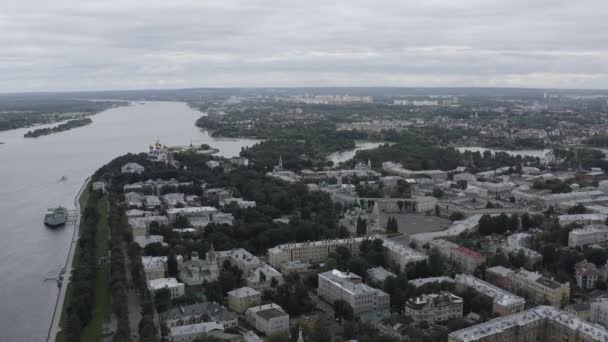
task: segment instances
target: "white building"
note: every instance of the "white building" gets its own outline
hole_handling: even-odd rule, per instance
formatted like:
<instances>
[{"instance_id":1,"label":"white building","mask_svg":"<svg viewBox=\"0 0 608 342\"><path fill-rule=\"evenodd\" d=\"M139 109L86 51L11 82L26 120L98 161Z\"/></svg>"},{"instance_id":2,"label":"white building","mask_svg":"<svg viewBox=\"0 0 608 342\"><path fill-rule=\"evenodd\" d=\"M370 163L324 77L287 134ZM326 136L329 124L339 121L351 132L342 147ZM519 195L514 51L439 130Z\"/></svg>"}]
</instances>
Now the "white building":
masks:
<instances>
[{"instance_id":1,"label":"white building","mask_svg":"<svg viewBox=\"0 0 608 342\"><path fill-rule=\"evenodd\" d=\"M164 278L167 271L167 264L168 256L142 256L142 262L146 278L147 281L155 279ZM182 261L182 255L176 256L178 267Z\"/></svg>"},{"instance_id":2,"label":"white building","mask_svg":"<svg viewBox=\"0 0 608 342\"><path fill-rule=\"evenodd\" d=\"M376 284L383 285L385 280L390 277L398 277L394 273L387 270L380 266L373 268L367 270L368 280L368 281L372 282Z\"/></svg>"},{"instance_id":3,"label":"white building","mask_svg":"<svg viewBox=\"0 0 608 342\"><path fill-rule=\"evenodd\" d=\"M206 282L212 282L218 279L220 272L220 268L217 256L212 245L204 260L199 259L199 255L197 251L191 253L191 259L183 262L180 266L179 273L180 279L190 286L200 285Z\"/></svg>"},{"instance_id":4,"label":"white building","mask_svg":"<svg viewBox=\"0 0 608 342\"><path fill-rule=\"evenodd\" d=\"M178 326L170 328L169 334L172 342L190 342L195 341L201 338L209 335L214 332L223 332L223 326L216 322L203 322L201 323Z\"/></svg>"},{"instance_id":5,"label":"white building","mask_svg":"<svg viewBox=\"0 0 608 342\"><path fill-rule=\"evenodd\" d=\"M243 287L231 291L227 293L228 301L228 307L232 310L238 313L242 313L246 311L250 307L259 305L261 301L261 293L253 288L247 287Z\"/></svg>"},{"instance_id":6,"label":"white building","mask_svg":"<svg viewBox=\"0 0 608 342\"><path fill-rule=\"evenodd\" d=\"M152 292L156 292L162 289L168 289L170 293L172 299L180 297L185 294L185 287L183 283L179 283L176 278L162 278L158 279L148 280L148 287Z\"/></svg>"},{"instance_id":7,"label":"white building","mask_svg":"<svg viewBox=\"0 0 608 342\"><path fill-rule=\"evenodd\" d=\"M342 272L338 270L333 270L318 274L318 295L328 302L333 304L337 300L343 300L351 306L355 315L371 311L388 309L390 304L390 296L386 293L378 289L373 288L365 284L361 283L361 277L353 273L346 272Z\"/></svg>"},{"instance_id":8,"label":"white building","mask_svg":"<svg viewBox=\"0 0 608 342\"><path fill-rule=\"evenodd\" d=\"M595 301L590 303L590 322L598 324L604 327L604 328L608 328L608 298L600 298Z\"/></svg>"},{"instance_id":9,"label":"white building","mask_svg":"<svg viewBox=\"0 0 608 342\"><path fill-rule=\"evenodd\" d=\"M373 240L373 237L366 237L349 238L345 239L325 240L284 244L269 248L267 254L269 263L275 267L279 267L284 262L297 260L311 264L324 262L329 254L334 252L337 247L342 246L348 249L351 255L355 256L359 255L359 247L362 242L368 240Z\"/></svg>"},{"instance_id":10,"label":"white building","mask_svg":"<svg viewBox=\"0 0 608 342\"><path fill-rule=\"evenodd\" d=\"M289 331L289 316L278 304L270 303L272 304L267 304L248 308L245 313L246 321L257 330L267 335L271 335L278 332Z\"/></svg>"},{"instance_id":11,"label":"white building","mask_svg":"<svg viewBox=\"0 0 608 342\"><path fill-rule=\"evenodd\" d=\"M99 190L103 192L104 194L106 191L106 183L102 181L92 182L92 189L93 191L97 191Z\"/></svg>"},{"instance_id":12,"label":"white building","mask_svg":"<svg viewBox=\"0 0 608 342\"><path fill-rule=\"evenodd\" d=\"M144 172L145 168L139 164L134 162L132 163L128 163L121 167L121 173L126 174L140 174Z\"/></svg>"},{"instance_id":13,"label":"white building","mask_svg":"<svg viewBox=\"0 0 608 342\"><path fill-rule=\"evenodd\" d=\"M146 208L151 209L158 207L162 204L160 199L159 198L159 197L152 195L146 195L148 196L144 196L144 206L145 204Z\"/></svg>"},{"instance_id":14,"label":"white building","mask_svg":"<svg viewBox=\"0 0 608 342\"><path fill-rule=\"evenodd\" d=\"M424 294L418 297L412 298L406 301L404 307L404 314L417 322L420 321L425 321L430 323L443 322L455 318L461 318L463 315L463 299L447 291L443 291L438 294Z\"/></svg>"},{"instance_id":15,"label":"white building","mask_svg":"<svg viewBox=\"0 0 608 342\"><path fill-rule=\"evenodd\" d=\"M570 215L562 215L558 216L559 224L563 226L575 223L583 225L600 224L604 223L608 217L608 215L604 214L574 214Z\"/></svg>"},{"instance_id":16,"label":"white building","mask_svg":"<svg viewBox=\"0 0 608 342\"><path fill-rule=\"evenodd\" d=\"M580 229L575 229L569 232L568 243L568 247L574 247L587 245L591 244L600 243L608 241L608 226L604 225L590 225Z\"/></svg>"},{"instance_id":17,"label":"white building","mask_svg":"<svg viewBox=\"0 0 608 342\"><path fill-rule=\"evenodd\" d=\"M194 207L176 208L172 208L167 210L167 214L170 224L174 224L178 216L186 217L192 226L197 227L203 227L207 225L211 220L211 216L218 212L217 208L207 206L205 207Z\"/></svg>"}]
</instances>

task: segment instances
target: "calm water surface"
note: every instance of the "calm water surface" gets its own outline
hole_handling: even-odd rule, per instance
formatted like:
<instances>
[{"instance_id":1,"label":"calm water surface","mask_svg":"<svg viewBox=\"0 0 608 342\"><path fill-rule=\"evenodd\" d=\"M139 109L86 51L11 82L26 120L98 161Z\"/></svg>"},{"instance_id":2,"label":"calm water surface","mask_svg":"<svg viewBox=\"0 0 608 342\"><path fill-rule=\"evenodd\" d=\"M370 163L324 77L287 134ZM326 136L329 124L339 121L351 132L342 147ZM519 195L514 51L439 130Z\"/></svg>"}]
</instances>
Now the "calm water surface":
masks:
<instances>
[{"instance_id":1,"label":"calm water surface","mask_svg":"<svg viewBox=\"0 0 608 342\"><path fill-rule=\"evenodd\" d=\"M85 179L101 166L118 156L130 152L146 152L148 145L158 140L167 145L208 144L219 149L218 156L236 156L243 146L251 146L258 141L247 139L216 139L194 126L194 122L202 114L183 103L173 102L145 102L108 110L92 117L93 124L68 131L34 139L26 139L22 136L29 129L20 129L0 133L0 160L0 274L0 341L42 341L46 339L58 291L57 282L44 279L56 276L65 263L73 230L72 226L56 229L48 229L41 223L46 208L59 205L73 208L73 200ZM63 182L57 181L64 175L69 179Z\"/></svg>"}]
</instances>

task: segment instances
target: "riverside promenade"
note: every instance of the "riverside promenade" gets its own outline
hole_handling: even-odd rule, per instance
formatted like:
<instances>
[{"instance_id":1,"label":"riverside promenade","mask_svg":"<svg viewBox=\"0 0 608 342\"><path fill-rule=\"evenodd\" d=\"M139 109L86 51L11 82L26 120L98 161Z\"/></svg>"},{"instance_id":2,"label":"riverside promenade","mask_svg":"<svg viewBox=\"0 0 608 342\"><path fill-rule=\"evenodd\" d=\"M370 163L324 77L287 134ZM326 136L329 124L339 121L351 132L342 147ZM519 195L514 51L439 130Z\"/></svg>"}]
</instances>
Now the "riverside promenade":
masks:
<instances>
[{"instance_id":1,"label":"riverside promenade","mask_svg":"<svg viewBox=\"0 0 608 342\"><path fill-rule=\"evenodd\" d=\"M47 338L47 342L54 342L57 334L60 330L59 326L67 290L71 277L72 265L76 247L76 243L78 242L81 216L80 197L87 187L91 179L89 176L85 181L74 200L75 209L77 214L71 243L67 260L64 269L62 284L58 295L49 331Z\"/></svg>"}]
</instances>

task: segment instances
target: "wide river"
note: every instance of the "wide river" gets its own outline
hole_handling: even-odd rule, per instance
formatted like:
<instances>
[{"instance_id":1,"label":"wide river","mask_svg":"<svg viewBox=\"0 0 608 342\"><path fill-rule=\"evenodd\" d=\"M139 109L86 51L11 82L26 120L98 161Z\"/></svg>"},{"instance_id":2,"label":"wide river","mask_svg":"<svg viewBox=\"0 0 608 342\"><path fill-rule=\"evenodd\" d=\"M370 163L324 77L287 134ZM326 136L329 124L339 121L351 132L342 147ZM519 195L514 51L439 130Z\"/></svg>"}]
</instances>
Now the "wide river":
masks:
<instances>
[{"instance_id":1,"label":"wide river","mask_svg":"<svg viewBox=\"0 0 608 342\"><path fill-rule=\"evenodd\" d=\"M34 139L24 139L23 134L29 129L22 129L0 132L0 160L0 275L0 341L45 341L50 324L58 292L57 281L44 279L56 277L65 263L73 231L73 226L56 229L47 229L42 223L44 212L49 207L60 205L73 209L74 198L86 178L101 166L118 156L130 152L143 152L157 140L167 145L207 144L219 149L218 156L237 156L242 147L254 145L256 140L242 139L217 139L193 125L202 114L179 102L138 102L129 106L114 108L95 115L91 125ZM69 177L66 181L58 182L63 175Z\"/></svg>"}]
</instances>

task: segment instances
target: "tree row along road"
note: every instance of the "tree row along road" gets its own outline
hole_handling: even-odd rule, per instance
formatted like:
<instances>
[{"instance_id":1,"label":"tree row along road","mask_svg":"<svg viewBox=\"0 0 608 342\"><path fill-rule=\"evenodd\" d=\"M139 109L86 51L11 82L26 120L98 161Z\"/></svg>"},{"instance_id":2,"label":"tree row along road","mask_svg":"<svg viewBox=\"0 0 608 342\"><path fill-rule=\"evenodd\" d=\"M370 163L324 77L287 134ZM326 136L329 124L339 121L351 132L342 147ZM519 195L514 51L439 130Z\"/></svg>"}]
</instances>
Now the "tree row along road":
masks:
<instances>
[{"instance_id":1,"label":"tree row along road","mask_svg":"<svg viewBox=\"0 0 608 342\"><path fill-rule=\"evenodd\" d=\"M60 330L59 325L64 304L66 292L70 281L70 275L71 275L73 259L75 254L76 244L78 240L81 216L80 197L87 188L91 178L89 176L85 181L74 200L77 215L68 256L64 269L64 277L56 303L48 335L47 336L47 341L54 342L57 334Z\"/></svg>"}]
</instances>

